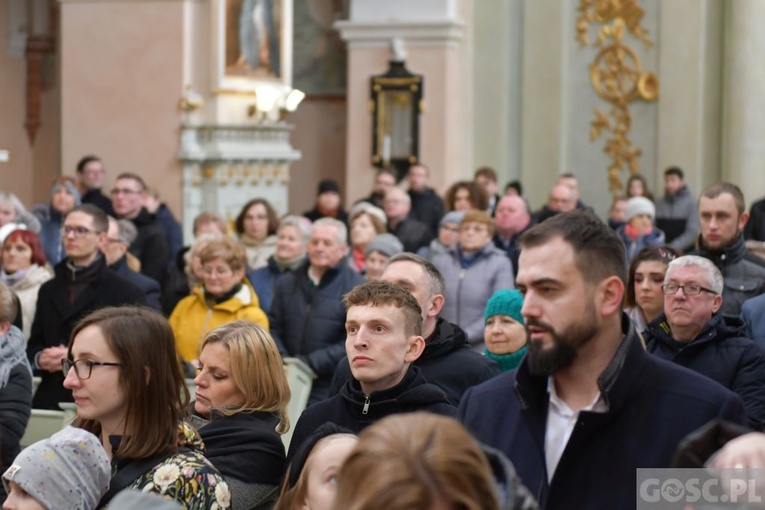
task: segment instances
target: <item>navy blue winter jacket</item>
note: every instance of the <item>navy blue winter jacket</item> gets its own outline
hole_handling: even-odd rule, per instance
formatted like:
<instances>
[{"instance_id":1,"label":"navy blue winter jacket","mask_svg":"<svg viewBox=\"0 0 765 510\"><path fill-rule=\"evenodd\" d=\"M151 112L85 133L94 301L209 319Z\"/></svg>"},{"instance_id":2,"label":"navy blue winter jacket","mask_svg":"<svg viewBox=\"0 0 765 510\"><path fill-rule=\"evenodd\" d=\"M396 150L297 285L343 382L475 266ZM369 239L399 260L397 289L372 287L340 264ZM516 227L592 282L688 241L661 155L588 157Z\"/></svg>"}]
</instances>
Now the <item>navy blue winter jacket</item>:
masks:
<instances>
[{"instance_id":1,"label":"navy blue winter jacket","mask_svg":"<svg viewBox=\"0 0 765 510\"><path fill-rule=\"evenodd\" d=\"M745 336L745 324L739 317L716 315L711 318L692 342L683 344L674 340L665 316L661 315L649 324L644 334L648 352L693 370L710 378L736 393L741 397L751 427L761 431L765 425L765 349Z\"/></svg>"},{"instance_id":2,"label":"navy blue winter jacket","mask_svg":"<svg viewBox=\"0 0 765 510\"><path fill-rule=\"evenodd\" d=\"M636 500L636 468L669 467L678 444L686 435L713 419L718 418L744 424L746 419L740 398L714 381L645 352L628 318L623 315L624 339L609 365L599 378L601 393L608 407L607 413L580 412L576 424L550 483L547 474L544 445L549 399L547 377L531 375L525 358L517 370L505 373L467 391L461 402L458 416L479 441L500 450L510 458L523 482L536 497L543 509L609 510L634 508Z\"/></svg>"},{"instance_id":3,"label":"navy blue winter jacket","mask_svg":"<svg viewBox=\"0 0 765 510\"><path fill-rule=\"evenodd\" d=\"M274 293L269 315L270 331L282 355L301 358L319 376L314 382L309 404L328 397L331 379L337 364L345 354L345 326L346 310L341 298L354 287L365 280L348 266L347 260L343 259L336 266L325 273L317 287L310 282L307 272L310 263L306 261L296 271L285 274L277 283Z\"/></svg>"}]
</instances>

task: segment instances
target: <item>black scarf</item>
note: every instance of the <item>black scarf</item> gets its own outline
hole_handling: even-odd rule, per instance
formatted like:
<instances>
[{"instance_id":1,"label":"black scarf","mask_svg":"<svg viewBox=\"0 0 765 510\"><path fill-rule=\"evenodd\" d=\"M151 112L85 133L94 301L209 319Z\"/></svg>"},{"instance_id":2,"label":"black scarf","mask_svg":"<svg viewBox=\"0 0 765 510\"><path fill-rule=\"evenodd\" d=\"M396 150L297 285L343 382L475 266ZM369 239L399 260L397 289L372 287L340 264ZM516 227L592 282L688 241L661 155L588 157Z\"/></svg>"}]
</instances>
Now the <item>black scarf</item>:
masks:
<instances>
[{"instance_id":1,"label":"black scarf","mask_svg":"<svg viewBox=\"0 0 765 510\"><path fill-rule=\"evenodd\" d=\"M242 412L229 416L221 415L213 412L213 419L206 425L200 428L199 432L205 444L205 455L221 473L225 477L232 477L249 484L278 485L286 466L284 445L275 429L279 422L279 418L273 414L262 412Z\"/></svg>"}]
</instances>

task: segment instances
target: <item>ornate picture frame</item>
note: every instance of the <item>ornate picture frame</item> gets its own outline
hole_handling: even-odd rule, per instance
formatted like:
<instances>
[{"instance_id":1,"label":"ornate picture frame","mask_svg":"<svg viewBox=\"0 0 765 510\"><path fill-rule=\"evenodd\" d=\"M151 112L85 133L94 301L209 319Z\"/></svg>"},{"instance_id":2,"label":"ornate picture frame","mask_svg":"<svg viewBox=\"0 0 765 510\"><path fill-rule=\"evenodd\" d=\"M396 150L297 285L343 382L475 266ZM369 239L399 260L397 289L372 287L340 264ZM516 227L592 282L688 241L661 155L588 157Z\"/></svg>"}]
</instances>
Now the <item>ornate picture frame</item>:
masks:
<instances>
[{"instance_id":1,"label":"ornate picture frame","mask_svg":"<svg viewBox=\"0 0 765 510\"><path fill-rule=\"evenodd\" d=\"M293 0L215 0L213 4L214 34L214 50L213 63L216 88L218 92L230 92L253 91L258 85L267 84L288 88L292 86L292 64Z\"/></svg>"}]
</instances>

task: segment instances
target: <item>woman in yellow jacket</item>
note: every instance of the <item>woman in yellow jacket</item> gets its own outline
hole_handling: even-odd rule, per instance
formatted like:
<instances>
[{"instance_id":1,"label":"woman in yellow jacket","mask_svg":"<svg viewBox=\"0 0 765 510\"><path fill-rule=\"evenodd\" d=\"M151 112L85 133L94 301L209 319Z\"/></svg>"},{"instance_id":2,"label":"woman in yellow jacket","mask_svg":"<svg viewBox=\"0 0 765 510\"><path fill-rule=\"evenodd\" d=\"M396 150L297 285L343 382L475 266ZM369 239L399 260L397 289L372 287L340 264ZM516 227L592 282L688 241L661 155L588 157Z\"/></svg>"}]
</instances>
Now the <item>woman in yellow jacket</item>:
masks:
<instances>
[{"instance_id":1,"label":"woman in yellow jacket","mask_svg":"<svg viewBox=\"0 0 765 510\"><path fill-rule=\"evenodd\" d=\"M190 295L180 301L176 306L169 319L175 335L178 354L186 361L195 363L198 358L200 344L208 331L223 324L240 319L247 320L264 328L269 329L267 316L260 307L258 297L245 277L245 267L246 261L244 248L229 237L209 242L199 255L202 266L202 283L194 287Z\"/></svg>"}]
</instances>

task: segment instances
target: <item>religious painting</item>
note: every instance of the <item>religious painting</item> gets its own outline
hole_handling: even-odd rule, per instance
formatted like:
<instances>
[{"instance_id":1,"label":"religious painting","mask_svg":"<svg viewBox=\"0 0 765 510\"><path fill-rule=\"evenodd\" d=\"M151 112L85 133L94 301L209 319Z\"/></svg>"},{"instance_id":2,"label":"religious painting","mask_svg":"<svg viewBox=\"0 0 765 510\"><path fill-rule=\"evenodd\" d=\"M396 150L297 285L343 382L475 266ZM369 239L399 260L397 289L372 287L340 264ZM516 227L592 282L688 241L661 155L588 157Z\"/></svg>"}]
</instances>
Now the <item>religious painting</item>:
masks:
<instances>
[{"instance_id":1,"label":"religious painting","mask_svg":"<svg viewBox=\"0 0 765 510\"><path fill-rule=\"evenodd\" d=\"M258 84L267 83L291 86L292 76L292 0L218 0L218 49L216 61L218 86L222 91L231 90L253 90Z\"/></svg>"}]
</instances>

